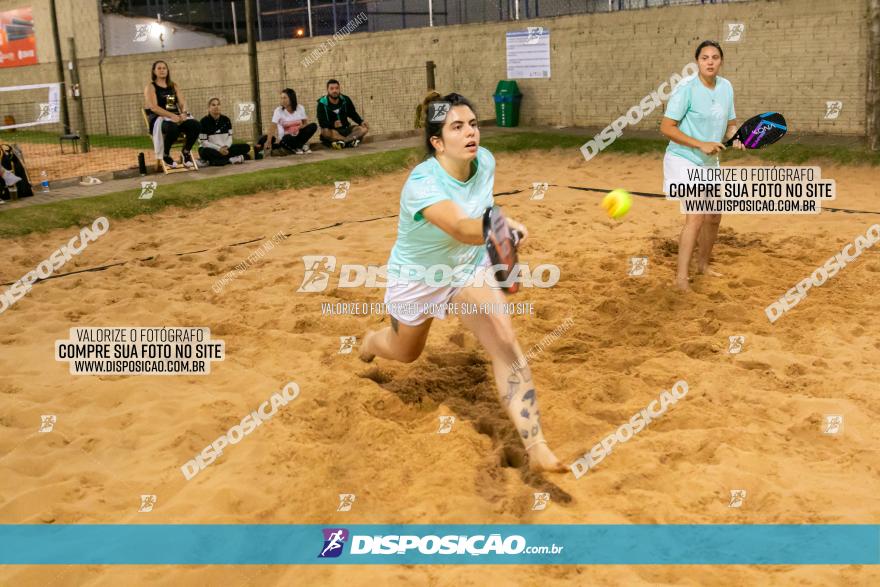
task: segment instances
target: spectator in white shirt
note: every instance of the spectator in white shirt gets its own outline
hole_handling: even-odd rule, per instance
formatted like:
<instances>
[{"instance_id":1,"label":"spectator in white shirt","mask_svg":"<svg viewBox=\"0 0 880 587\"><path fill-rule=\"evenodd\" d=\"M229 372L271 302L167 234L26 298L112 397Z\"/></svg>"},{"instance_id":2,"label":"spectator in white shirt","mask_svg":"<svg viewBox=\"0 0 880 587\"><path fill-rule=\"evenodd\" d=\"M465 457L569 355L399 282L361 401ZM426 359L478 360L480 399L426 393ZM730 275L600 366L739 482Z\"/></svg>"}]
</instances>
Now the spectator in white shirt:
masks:
<instances>
[{"instance_id":1,"label":"spectator in white shirt","mask_svg":"<svg viewBox=\"0 0 880 587\"><path fill-rule=\"evenodd\" d=\"M317 124L308 122L305 107L297 102L296 94L291 88L286 88L280 93L281 105L275 109L272 119L272 124L267 132L271 147L271 154L275 156L284 156L292 153L301 154L311 152L308 143L309 139L317 132Z\"/></svg>"}]
</instances>

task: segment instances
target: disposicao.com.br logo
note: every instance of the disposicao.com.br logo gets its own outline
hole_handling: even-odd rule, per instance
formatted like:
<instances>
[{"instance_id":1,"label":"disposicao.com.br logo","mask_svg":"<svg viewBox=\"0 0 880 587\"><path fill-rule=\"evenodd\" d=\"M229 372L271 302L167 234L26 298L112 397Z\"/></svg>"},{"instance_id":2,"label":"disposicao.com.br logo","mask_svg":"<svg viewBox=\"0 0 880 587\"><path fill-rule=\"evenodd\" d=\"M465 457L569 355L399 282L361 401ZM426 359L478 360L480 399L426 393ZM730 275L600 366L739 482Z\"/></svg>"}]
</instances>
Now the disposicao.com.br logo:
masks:
<instances>
[{"instance_id":1,"label":"disposicao.com.br logo","mask_svg":"<svg viewBox=\"0 0 880 587\"><path fill-rule=\"evenodd\" d=\"M351 535L346 528L323 528L323 546L317 558L337 558L343 553L345 544L350 541L349 555L468 555L475 556L488 555L561 554L565 546L556 545L528 546L525 537L515 534L508 535L504 537L499 533L470 535L380 535Z\"/></svg>"},{"instance_id":2,"label":"disposicao.com.br logo","mask_svg":"<svg viewBox=\"0 0 880 587\"><path fill-rule=\"evenodd\" d=\"M384 288L394 284L404 284L415 281L436 287L447 286L462 287L469 283L480 288L488 279L491 284L495 273L507 267L500 265L483 265L463 264L455 266L436 264L428 267L414 264L384 265L341 264L338 269L338 288ZM323 292L328 288L331 278L337 271L337 258L331 255L307 255L302 257L304 271L303 280L296 292L309 293ZM540 264L532 270L527 264L518 263L510 273L506 280L498 282L498 287L509 287L516 282L523 287L551 288L558 283L561 272L556 264Z\"/></svg>"}]
</instances>

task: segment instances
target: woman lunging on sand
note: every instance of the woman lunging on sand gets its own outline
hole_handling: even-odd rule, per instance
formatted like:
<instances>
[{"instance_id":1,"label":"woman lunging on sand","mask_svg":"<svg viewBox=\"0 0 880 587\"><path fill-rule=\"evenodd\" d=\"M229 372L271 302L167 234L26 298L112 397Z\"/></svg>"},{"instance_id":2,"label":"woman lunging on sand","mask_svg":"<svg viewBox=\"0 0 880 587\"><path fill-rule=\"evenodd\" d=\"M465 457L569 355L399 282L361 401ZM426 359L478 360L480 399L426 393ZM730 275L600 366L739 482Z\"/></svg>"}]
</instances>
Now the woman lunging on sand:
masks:
<instances>
[{"instance_id":1,"label":"woman lunging on sand","mask_svg":"<svg viewBox=\"0 0 880 587\"><path fill-rule=\"evenodd\" d=\"M664 159L664 192L668 194L670 184L684 184L695 183L688 176L688 169L703 166L719 166L718 153L725 148L721 141L730 139L737 131L733 88L728 80L718 75L723 62L723 53L718 43L706 40L698 46L695 55L699 70L698 75L683 79L673 92L668 103L659 131L670 140ZM689 265L695 246L699 239L699 252L697 262L697 273L720 276L708 267L721 220L721 214L686 214L684 226L680 235L677 272L675 284L680 291L690 291L689 276ZM733 142L734 148L745 149L740 140Z\"/></svg>"},{"instance_id":2,"label":"woman lunging on sand","mask_svg":"<svg viewBox=\"0 0 880 587\"><path fill-rule=\"evenodd\" d=\"M488 268L489 260L484 245L482 214L493 202L495 159L488 150L479 146L480 134L474 109L467 99L454 93L442 97L436 91L423 100L427 159L413 169L401 192L397 238L388 262L388 283L385 299L392 326L367 333L362 344L361 359L371 362L375 356L403 362L414 362L423 350L434 318L445 319L447 303L472 306L504 303L504 295L491 277L475 283L474 272ZM503 313L463 314L461 320L475 335L490 356L499 398L516 428L529 456L530 467L537 471L567 471L548 446L541 426L535 387L529 367L524 360L509 316ZM437 265L453 268L465 266L472 270L466 280L456 284L439 286L428 276L409 278L401 275L401 268L408 266L428 268ZM523 224L508 219L511 228L523 233L523 241L529 236Z\"/></svg>"}]
</instances>

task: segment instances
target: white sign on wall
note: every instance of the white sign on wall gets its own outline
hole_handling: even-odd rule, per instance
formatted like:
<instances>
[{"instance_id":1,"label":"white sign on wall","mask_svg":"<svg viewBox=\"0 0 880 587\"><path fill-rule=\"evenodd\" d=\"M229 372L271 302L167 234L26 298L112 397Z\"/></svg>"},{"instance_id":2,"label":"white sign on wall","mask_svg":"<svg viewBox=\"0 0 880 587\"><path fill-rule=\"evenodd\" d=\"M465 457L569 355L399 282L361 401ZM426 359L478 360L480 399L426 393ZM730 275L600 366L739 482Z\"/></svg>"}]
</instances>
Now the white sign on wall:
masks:
<instances>
[{"instance_id":1,"label":"white sign on wall","mask_svg":"<svg viewBox=\"0 0 880 587\"><path fill-rule=\"evenodd\" d=\"M507 70L507 79L542 78L550 78L550 35L549 30L543 27L530 27L523 31L506 32Z\"/></svg>"}]
</instances>

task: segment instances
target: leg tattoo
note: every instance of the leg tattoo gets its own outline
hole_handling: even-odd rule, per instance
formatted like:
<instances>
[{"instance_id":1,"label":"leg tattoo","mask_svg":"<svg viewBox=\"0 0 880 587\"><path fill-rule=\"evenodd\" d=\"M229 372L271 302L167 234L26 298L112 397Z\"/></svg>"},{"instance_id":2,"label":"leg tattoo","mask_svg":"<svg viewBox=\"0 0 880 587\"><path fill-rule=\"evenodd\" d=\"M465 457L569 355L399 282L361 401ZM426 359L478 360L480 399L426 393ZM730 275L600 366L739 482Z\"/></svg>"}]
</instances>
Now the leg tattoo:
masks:
<instances>
[{"instance_id":1,"label":"leg tattoo","mask_svg":"<svg viewBox=\"0 0 880 587\"><path fill-rule=\"evenodd\" d=\"M515 371L508 378L508 391L504 399L505 407L509 407L512 400L519 388L521 381Z\"/></svg>"},{"instance_id":2,"label":"leg tattoo","mask_svg":"<svg viewBox=\"0 0 880 587\"><path fill-rule=\"evenodd\" d=\"M515 424L521 437L524 441L537 438L541 432L540 415L537 406L537 397L535 389L532 384L532 378L527 367L515 367L507 379L507 388L503 396L503 402ZM523 386L527 386L525 393L519 393Z\"/></svg>"}]
</instances>

